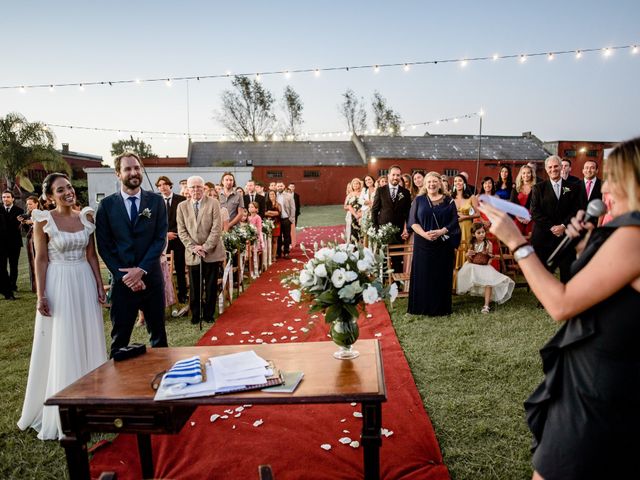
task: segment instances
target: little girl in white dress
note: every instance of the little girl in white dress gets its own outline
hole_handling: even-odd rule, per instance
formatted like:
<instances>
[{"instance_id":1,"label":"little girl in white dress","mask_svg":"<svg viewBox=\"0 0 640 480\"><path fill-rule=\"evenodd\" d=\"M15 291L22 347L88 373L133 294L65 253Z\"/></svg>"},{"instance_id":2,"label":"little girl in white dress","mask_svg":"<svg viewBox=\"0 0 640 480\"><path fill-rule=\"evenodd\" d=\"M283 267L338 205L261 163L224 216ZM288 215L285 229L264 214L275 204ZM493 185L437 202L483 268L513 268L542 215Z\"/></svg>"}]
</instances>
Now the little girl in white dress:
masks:
<instances>
[{"instance_id":1,"label":"little girl in white dress","mask_svg":"<svg viewBox=\"0 0 640 480\"><path fill-rule=\"evenodd\" d=\"M489 263L494 256L492 252L492 243L485 239L486 231L483 223L475 223L472 228L472 235L471 244L467 254L467 261L458 272L456 292L460 295L468 293L473 296L484 296L484 304L480 313L490 313L490 301L502 304L510 299L515 285L513 280L499 272Z\"/></svg>"}]
</instances>

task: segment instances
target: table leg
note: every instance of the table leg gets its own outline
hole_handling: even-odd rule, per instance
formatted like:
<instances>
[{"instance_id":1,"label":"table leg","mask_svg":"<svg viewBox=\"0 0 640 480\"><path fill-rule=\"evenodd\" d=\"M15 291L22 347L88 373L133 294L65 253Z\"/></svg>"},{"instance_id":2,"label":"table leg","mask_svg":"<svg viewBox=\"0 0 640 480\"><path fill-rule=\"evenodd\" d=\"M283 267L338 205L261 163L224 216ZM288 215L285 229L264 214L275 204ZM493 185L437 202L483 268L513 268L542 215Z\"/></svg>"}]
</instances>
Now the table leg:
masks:
<instances>
[{"instance_id":1,"label":"table leg","mask_svg":"<svg viewBox=\"0 0 640 480\"><path fill-rule=\"evenodd\" d=\"M150 435L148 434L143 434L139 433L137 436L138 449L142 472L142 478L146 479L149 478L154 478L154 470L152 454Z\"/></svg>"},{"instance_id":2,"label":"table leg","mask_svg":"<svg viewBox=\"0 0 640 480\"><path fill-rule=\"evenodd\" d=\"M87 433L77 433L74 435L66 435L61 438L60 443L65 450L66 457L70 480L90 480L89 464L86 443L91 436Z\"/></svg>"},{"instance_id":3,"label":"table leg","mask_svg":"<svg viewBox=\"0 0 640 480\"><path fill-rule=\"evenodd\" d=\"M380 477L380 458L379 451L381 444L381 402L362 402L363 425L361 438L362 442L364 459L364 476L365 480L378 480Z\"/></svg>"}]
</instances>

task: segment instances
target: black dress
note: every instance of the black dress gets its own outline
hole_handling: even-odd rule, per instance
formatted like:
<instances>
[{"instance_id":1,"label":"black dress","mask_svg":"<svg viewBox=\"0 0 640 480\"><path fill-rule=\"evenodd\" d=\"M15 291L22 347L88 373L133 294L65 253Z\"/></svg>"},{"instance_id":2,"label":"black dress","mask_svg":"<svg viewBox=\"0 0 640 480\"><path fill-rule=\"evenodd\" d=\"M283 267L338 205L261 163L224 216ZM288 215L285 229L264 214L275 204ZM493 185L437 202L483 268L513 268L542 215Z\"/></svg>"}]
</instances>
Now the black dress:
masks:
<instances>
[{"instance_id":1,"label":"black dress","mask_svg":"<svg viewBox=\"0 0 640 480\"><path fill-rule=\"evenodd\" d=\"M409 215L408 228L417 223L426 231L447 227L449 239L444 241L442 237L434 241L427 240L417 234L413 235L414 244L408 305L408 313L422 315L435 316L448 315L452 313L452 289L454 262L454 249L458 246L460 239L460 231L456 206L454 201L450 197L444 196L439 202L433 203L424 195L420 195L413 201Z\"/></svg>"},{"instance_id":2,"label":"black dress","mask_svg":"<svg viewBox=\"0 0 640 480\"><path fill-rule=\"evenodd\" d=\"M640 309L640 293L627 285L610 297L565 323L553 338L541 349L545 379L525 403L528 424L533 434L533 461L535 468L546 480L567 479L639 478L640 472L636 458L640 449L640 323L638 313ZM572 274L576 273L584 267L610 235L620 226L640 226L640 212L636 211L622 216L594 231L584 253L572 264Z\"/></svg>"}]
</instances>

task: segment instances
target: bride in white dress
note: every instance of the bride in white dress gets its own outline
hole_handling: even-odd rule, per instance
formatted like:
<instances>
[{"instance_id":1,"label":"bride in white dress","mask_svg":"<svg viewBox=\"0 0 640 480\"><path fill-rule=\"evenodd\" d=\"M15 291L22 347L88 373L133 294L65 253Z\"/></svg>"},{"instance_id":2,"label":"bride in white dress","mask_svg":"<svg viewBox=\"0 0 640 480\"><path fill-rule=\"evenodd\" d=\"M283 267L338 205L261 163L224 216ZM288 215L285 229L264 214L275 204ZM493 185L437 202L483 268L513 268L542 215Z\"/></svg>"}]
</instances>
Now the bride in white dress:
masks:
<instances>
[{"instance_id":1,"label":"bride in white dress","mask_svg":"<svg viewBox=\"0 0 640 480\"><path fill-rule=\"evenodd\" d=\"M43 406L44 401L107 360L101 304L106 300L97 258L93 235L95 227L90 216L94 211L88 207L79 212L71 210L76 200L75 192L66 175L56 173L48 175L43 184L43 194L56 203L56 209L51 211L33 210L37 294L38 298L33 344L28 379L21 417L18 423L20 429L35 428L41 440L54 440L62 437L58 407Z\"/></svg>"}]
</instances>

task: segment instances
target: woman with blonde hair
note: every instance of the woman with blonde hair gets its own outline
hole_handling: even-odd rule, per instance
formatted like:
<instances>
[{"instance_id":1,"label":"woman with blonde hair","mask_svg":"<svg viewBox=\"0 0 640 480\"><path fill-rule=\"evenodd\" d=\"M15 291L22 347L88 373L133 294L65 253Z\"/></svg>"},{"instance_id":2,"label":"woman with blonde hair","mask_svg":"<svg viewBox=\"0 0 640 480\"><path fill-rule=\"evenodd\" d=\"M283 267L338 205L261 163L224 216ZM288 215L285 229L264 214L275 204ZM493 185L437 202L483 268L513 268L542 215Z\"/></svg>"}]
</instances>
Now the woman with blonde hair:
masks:
<instances>
[{"instance_id":1,"label":"woman with blonde hair","mask_svg":"<svg viewBox=\"0 0 640 480\"><path fill-rule=\"evenodd\" d=\"M452 302L451 297L453 277L454 252L460 241L460 230L455 202L449 197L443 194L440 176L437 172L429 172L425 177L423 187L412 203L407 224L415 233L408 307L408 313L433 316L448 315L452 313Z\"/></svg>"},{"instance_id":2,"label":"woman with blonde hair","mask_svg":"<svg viewBox=\"0 0 640 480\"><path fill-rule=\"evenodd\" d=\"M516 177L515 183L515 187L512 191L510 200L524 207L530 211L531 193L533 187L536 183L536 175L533 169L528 165L523 165L520 169ZM530 219L526 219L521 217L516 217L516 224L524 236L527 236L531 234L534 222Z\"/></svg>"},{"instance_id":3,"label":"woman with blonde hair","mask_svg":"<svg viewBox=\"0 0 640 480\"><path fill-rule=\"evenodd\" d=\"M640 360L638 312L640 308L640 232L640 137L615 146L605 163L605 181L601 189L613 198L613 220L599 229L584 221L584 212L580 210L567 226L567 236L577 240L586 233L585 239L578 242L575 250L579 255L571 267L571 278L565 285L548 271L510 217L490 205L481 203L480 207L491 220L491 230L511 249L531 289L552 318L563 325L541 351L545 379L525 403L528 424L534 438L533 447L534 480L558 478L567 479L635 478L638 470L636 458L640 443L638 435L640 428Z\"/></svg>"},{"instance_id":4,"label":"woman with blonde hair","mask_svg":"<svg viewBox=\"0 0 640 480\"><path fill-rule=\"evenodd\" d=\"M363 206L361 197L363 184L361 180L357 177L352 179L347 188L347 193L343 208L347 213L345 219L346 223L345 240L350 244L352 237L357 242L360 237L360 222L362 215L362 206Z\"/></svg>"}]
</instances>

